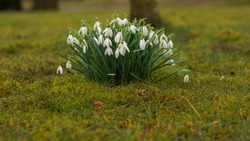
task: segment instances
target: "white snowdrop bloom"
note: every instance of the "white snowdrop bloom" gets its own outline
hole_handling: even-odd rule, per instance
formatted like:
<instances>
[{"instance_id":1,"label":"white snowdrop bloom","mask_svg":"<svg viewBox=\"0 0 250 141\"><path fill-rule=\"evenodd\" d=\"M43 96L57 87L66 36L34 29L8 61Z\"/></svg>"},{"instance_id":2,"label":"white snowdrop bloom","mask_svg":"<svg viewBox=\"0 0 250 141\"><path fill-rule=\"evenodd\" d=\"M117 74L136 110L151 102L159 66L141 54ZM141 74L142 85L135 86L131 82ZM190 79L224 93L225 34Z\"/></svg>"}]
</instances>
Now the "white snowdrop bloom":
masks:
<instances>
[{"instance_id":1,"label":"white snowdrop bloom","mask_svg":"<svg viewBox=\"0 0 250 141\"><path fill-rule=\"evenodd\" d=\"M108 47L112 46L112 41L108 38L107 37L104 41L103 47L104 45L104 47Z\"/></svg>"},{"instance_id":2,"label":"white snowdrop bloom","mask_svg":"<svg viewBox=\"0 0 250 141\"><path fill-rule=\"evenodd\" d=\"M139 46L141 50L145 50L146 44L147 43L144 38L140 40Z\"/></svg>"},{"instance_id":3,"label":"white snowdrop bloom","mask_svg":"<svg viewBox=\"0 0 250 141\"><path fill-rule=\"evenodd\" d=\"M168 43L168 47L173 48L173 44L174 45L172 41L170 40Z\"/></svg>"},{"instance_id":4,"label":"white snowdrop bloom","mask_svg":"<svg viewBox=\"0 0 250 141\"><path fill-rule=\"evenodd\" d=\"M173 54L173 53L172 49L169 49L166 54L170 56Z\"/></svg>"},{"instance_id":5,"label":"white snowdrop bloom","mask_svg":"<svg viewBox=\"0 0 250 141\"><path fill-rule=\"evenodd\" d=\"M164 40L163 39L160 43L160 48L164 48L167 49L168 47L168 43Z\"/></svg>"},{"instance_id":6,"label":"white snowdrop bloom","mask_svg":"<svg viewBox=\"0 0 250 141\"><path fill-rule=\"evenodd\" d=\"M67 61L66 65L66 69L71 69L72 67L72 65L70 61Z\"/></svg>"},{"instance_id":7,"label":"white snowdrop bloom","mask_svg":"<svg viewBox=\"0 0 250 141\"><path fill-rule=\"evenodd\" d=\"M98 34L99 35L100 35L102 30L101 31L101 27L98 27L96 30Z\"/></svg>"},{"instance_id":8,"label":"white snowdrop bloom","mask_svg":"<svg viewBox=\"0 0 250 141\"><path fill-rule=\"evenodd\" d=\"M129 51L130 53L130 51L125 41L124 41L120 43L118 47L120 52L120 54L124 56L127 50L128 53Z\"/></svg>"},{"instance_id":9,"label":"white snowdrop bloom","mask_svg":"<svg viewBox=\"0 0 250 141\"><path fill-rule=\"evenodd\" d=\"M71 35L69 35L67 39L67 44L69 45L73 45L74 38L73 40L74 37Z\"/></svg>"},{"instance_id":10,"label":"white snowdrop bloom","mask_svg":"<svg viewBox=\"0 0 250 141\"><path fill-rule=\"evenodd\" d=\"M118 32L116 36L115 37L115 41L117 44L121 43L122 39L122 32Z\"/></svg>"},{"instance_id":11,"label":"white snowdrop bloom","mask_svg":"<svg viewBox=\"0 0 250 141\"><path fill-rule=\"evenodd\" d=\"M78 32L82 37L86 37L84 36L87 35L87 31L88 31L87 27L81 27L79 31Z\"/></svg>"},{"instance_id":12,"label":"white snowdrop bloom","mask_svg":"<svg viewBox=\"0 0 250 141\"><path fill-rule=\"evenodd\" d=\"M111 48L109 47L107 47L105 51L105 55L110 55L108 56L113 55L113 52Z\"/></svg>"},{"instance_id":13,"label":"white snowdrop bloom","mask_svg":"<svg viewBox=\"0 0 250 141\"><path fill-rule=\"evenodd\" d=\"M143 26L142 31L145 38L148 34L148 30L146 26Z\"/></svg>"},{"instance_id":14,"label":"white snowdrop bloom","mask_svg":"<svg viewBox=\"0 0 250 141\"><path fill-rule=\"evenodd\" d=\"M134 25L132 25L129 27L129 31L134 34L136 33L137 29Z\"/></svg>"},{"instance_id":15,"label":"white snowdrop bloom","mask_svg":"<svg viewBox=\"0 0 250 141\"><path fill-rule=\"evenodd\" d=\"M117 16L116 20L120 26L125 26L128 22L127 18L125 18L122 20L118 17Z\"/></svg>"},{"instance_id":16,"label":"white snowdrop bloom","mask_svg":"<svg viewBox=\"0 0 250 141\"><path fill-rule=\"evenodd\" d=\"M100 42L99 41L95 36L94 39L98 46L99 44L100 46Z\"/></svg>"},{"instance_id":17,"label":"white snowdrop bloom","mask_svg":"<svg viewBox=\"0 0 250 141\"><path fill-rule=\"evenodd\" d=\"M75 37L73 37L73 45L80 45L80 44L79 40Z\"/></svg>"},{"instance_id":18,"label":"white snowdrop bloom","mask_svg":"<svg viewBox=\"0 0 250 141\"><path fill-rule=\"evenodd\" d=\"M156 35L154 31L151 30L149 33L149 39L150 39Z\"/></svg>"},{"instance_id":19,"label":"white snowdrop bloom","mask_svg":"<svg viewBox=\"0 0 250 141\"><path fill-rule=\"evenodd\" d=\"M184 77L184 83L188 83L189 81L189 75L187 73Z\"/></svg>"},{"instance_id":20,"label":"white snowdrop bloom","mask_svg":"<svg viewBox=\"0 0 250 141\"><path fill-rule=\"evenodd\" d=\"M154 42L155 45L159 43L158 36L159 35L155 34L155 38L153 42Z\"/></svg>"},{"instance_id":21,"label":"white snowdrop bloom","mask_svg":"<svg viewBox=\"0 0 250 141\"><path fill-rule=\"evenodd\" d=\"M118 58L119 56L119 48L117 48L115 52L115 57Z\"/></svg>"},{"instance_id":22,"label":"white snowdrop bloom","mask_svg":"<svg viewBox=\"0 0 250 141\"><path fill-rule=\"evenodd\" d=\"M97 30L97 28L101 27L100 26L100 22L98 21L96 21L94 25L94 29Z\"/></svg>"},{"instance_id":23,"label":"white snowdrop bloom","mask_svg":"<svg viewBox=\"0 0 250 141\"><path fill-rule=\"evenodd\" d=\"M84 55L86 52L87 48L88 47L84 45L82 47Z\"/></svg>"},{"instance_id":24,"label":"white snowdrop bloom","mask_svg":"<svg viewBox=\"0 0 250 141\"><path fill-rule=\"evenodd\" d=\"M60 65L57 69L57 74L63 74L63 69Z\"/></svg>"},{"instance_id":25,"label":"white snowdrop bloom","mask_svg":"<svg viewBox=\"0 0 250 141\"><path fill-rule=\"evenodd\" d=\"M163 33L160 37L160 42L164 41L164 39L167 43L168 39L167 36Z\"/></svg>"},{"instance_id":26,"label":"white snowdrop bloom","mask_svg":"<svg viewBox=\"0 0 250 141\"><path fill-rule=\"evenodd\" d=\"M106 38L107 37L112 37L113 36L113 32L112 32L111 28L106 28L103 32Z\"/></svg>"},{"instance_id":27,"label":"white snowdrop bloom","mask_svg":"<svg viewBox=\"0 0 250 141\"><path fill-rule=\"evenodd\" d=\"M99 43L102 44L103 44L104 40L103 35L101 33L98 38Z\"/></svg>"}]
</instances>

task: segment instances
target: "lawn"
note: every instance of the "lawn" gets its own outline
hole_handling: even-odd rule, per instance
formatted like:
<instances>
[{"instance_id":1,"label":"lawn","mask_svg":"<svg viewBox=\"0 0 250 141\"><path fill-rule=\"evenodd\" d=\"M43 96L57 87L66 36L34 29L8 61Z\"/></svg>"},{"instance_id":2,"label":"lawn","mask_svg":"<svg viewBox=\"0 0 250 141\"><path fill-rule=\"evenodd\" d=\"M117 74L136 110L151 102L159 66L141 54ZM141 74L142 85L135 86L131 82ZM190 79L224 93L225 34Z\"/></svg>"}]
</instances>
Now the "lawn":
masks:
<instances>
[{"instance_id":1,"label":"lawn","mask_svg":"<svg viewBox=\"0 0 250 141\"><path fill-rule=\"evenodd\" d=\"M25 12L4 12L0 13L0 91L0 140L125 140L250 140L250 25L250 6L241 6L239 7L167 8L161 10L161 15L166 22L165 27L167 34L174 33L174 46L182 52L181 56L188 60L178 65L190 70L190 83L183 83L183 78L185 74L181 73L171 77L156 85L143 83L135 83L124 86L111 87L107 85L86 81L84 77L75 71L68 71L61 76L56 74L57 65L63 65L56 52L66 53L66 40L69 28L80 28L80 19L84 19L93 24L96 16L102 21L110 18L114 11L108 11L60 12L37 12L33 13ZM129 11L118 11L121 17Z\"/></svg>"}]
</instances>

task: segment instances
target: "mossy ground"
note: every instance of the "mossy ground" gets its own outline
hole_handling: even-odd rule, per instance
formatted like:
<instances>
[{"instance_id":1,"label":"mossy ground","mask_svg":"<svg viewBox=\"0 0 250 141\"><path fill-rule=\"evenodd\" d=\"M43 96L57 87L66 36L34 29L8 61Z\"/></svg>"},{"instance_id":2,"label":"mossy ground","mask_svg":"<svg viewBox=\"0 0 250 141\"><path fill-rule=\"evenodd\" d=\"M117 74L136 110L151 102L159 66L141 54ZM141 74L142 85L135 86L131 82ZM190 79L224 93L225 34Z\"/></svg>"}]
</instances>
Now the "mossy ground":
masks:
<instances>
[{"instance_id":1,"label":"mossy ground","mask_svg":"<svg viewBox=\"0 0 250 141\"><path fill-rule=\"evenodd\" d=\"M0 57L0 140L136 140L250 140L250 126L250 66L249 62L250 58L250 7L221 7L215 8L205 7L203 8L191 8L163 9L160 14L169 23L165 26L167 34L174 33L174 39L175 47L183 52L182 56L188 60L178 65L190 70L190 83L183 83L183 74L178 74L159 84L165 88L159 88L153 85L139 83L116 87L110 87L106 85L86 81L83 76L72 71L65 72L62 76L55 73L57 67L64 64L58 58L56 51L65 52L68 27L79 28L81 18L85 19L92 24L95 20L94 16L98 16L100 21L104 21L112 15L114 11L88 11L76 13L64 12L65 13L49 12L24 13L8 12L0 13ZM128 12L123 10L120 15Z\"/></svg>"}]
</instances>

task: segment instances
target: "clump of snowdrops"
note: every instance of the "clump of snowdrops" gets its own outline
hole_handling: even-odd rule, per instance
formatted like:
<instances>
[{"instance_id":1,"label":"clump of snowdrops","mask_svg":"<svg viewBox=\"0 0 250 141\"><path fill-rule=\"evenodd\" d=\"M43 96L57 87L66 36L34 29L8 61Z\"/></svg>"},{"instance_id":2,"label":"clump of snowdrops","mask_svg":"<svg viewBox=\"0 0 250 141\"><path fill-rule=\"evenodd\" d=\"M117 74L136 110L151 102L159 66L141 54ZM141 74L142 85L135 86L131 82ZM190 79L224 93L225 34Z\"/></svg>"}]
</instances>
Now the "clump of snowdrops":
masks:
<instances>
[{"instance_id":1,"label":"clump of snowdrops","mask_svg":"<svg viewBox=\"0 0 250 141\"><path fill-rule=\"evenodd\" d=\"M105 24L101 24L97 19L93 26L89 26L86 21L82 21L82 25L79 30L73 29L70 30L67 40L68 48L68 55L63 55L64 59L66 59L66 69L73 69L83 74L87 79L92 81L109 83L117 85L122 84L126 84L137 81L146 81L155 83L167 78L172 75L182 71L182 69L170 69L176 67L175 64L184 60L175 58L180 54L175 52L174 45L171 39L172 35L165 35L164 30L163 29L157 30L148 24L142 19L129 22L127 18L122 19L118 17L113 17L111 21L107 21ZM56 72L61 74L63 73L63 69L60 65Z\"/></svg>"}]
</instances>

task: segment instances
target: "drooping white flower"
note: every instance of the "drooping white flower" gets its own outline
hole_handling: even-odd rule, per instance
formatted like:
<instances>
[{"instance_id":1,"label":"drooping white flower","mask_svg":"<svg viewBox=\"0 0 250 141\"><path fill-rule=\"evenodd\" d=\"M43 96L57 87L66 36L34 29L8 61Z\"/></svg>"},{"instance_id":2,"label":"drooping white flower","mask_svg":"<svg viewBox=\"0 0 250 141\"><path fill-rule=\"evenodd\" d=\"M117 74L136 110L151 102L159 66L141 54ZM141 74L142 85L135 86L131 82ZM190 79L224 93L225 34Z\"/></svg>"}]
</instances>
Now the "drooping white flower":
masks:
<instances>
[{"instance_id":1,"label":"drooping white flower","mask_svg":"<svg viewBox=\"0 0 250 141\"><path fill-rule=\"evenodd\" d=\"M168 40L167 36L163 33L160 37L160 42L165 41L167 42Z\"/></svg>"},{"instance_id":2,"label":"drooping white flower","mask_svg":"<svg viewBox=\"0 0 250 141\"><path fill-rule=\"evenodd\" d=\"M110 28L106 28L103 32L106 38L107 37L112 37L113 35L112 29Z\"/></svg>"},{"instance_id":3,"label":"drooping white flower","mask_svg":"<svg viewBox=\"0 0 250 141\"><path fill-rule=\"evenodd\" d=\"M171 39L168 43L168 47L173 48L173 44L174 45Z\"/></svg>"},{"instance_id":4,"label":"drooping white flower","mask_svg":"<svg viewBox=\"0 0 250 141\"><path fill-rule=\"evenodd\" d=\"M132 25L129 27L129 31L134 34L136 33L137 29L134 25Z\"/></svg>"},{"instance_id":5,"label":"drooping white flower","mask_svg":"<svg viewBox=\"0 0 250 141\"><path fill-rule=\"evenodd\" d=\"M78 32L82 37L86 37L84 36L87 35L87 31L88 31L87 27L81 27L79 31Z\"/></svg>"},{"instance_id":6,"label":"drooping white flower","mask_svg":"<svg viewBox=\"0 0 250 141\"><path fill-rule=\"evenodd\" d=\"M120 26L125 26L128 22L127 18L125 18L122 20L118 17L117 16L116 20Z\"/></svg>"},{"instance_id":7,"label":"drooping white flower","mask_svg":"<svg viewBox=\"0 0 250 141\"><path fill-rule=\"evenodd\" d=\"M184 77L184 83L188 83L189 81L189 75L187 73Z\"/></svg>"},{"instance_id":8,"label":"drooping white flower","mask_svg":"<svg viewBox=\"0 0 250 141\"><path fill-rule=\"evenodd\" d=\"M115 37L115 41L117 44L121 43L122 39L122 32L118 32L116 36Z\"/></svg>"},{"instance_id":9,"label":"drooping white flower","mask_svg":"<svg viewBox=\"0 0 250 141\"><path fill-rule=\"evenodd\" d=\"M168 47L168 43L164 40L163 39L160 43L160 48L164 48L167 49Z\"/></svg>"},{"instance_id":10,"label":"drooping white flower","mask_svg":"<svg viewBox=\"0 0 250 141\"><path fill-rule=\"evenodd\" d=\"M98 46L99 44L100 46L100 44L99 40L95 37L93 38Z\"/></svg>"},{"instance_id":11,"label":"drooping white flower","mask_svg":"<svg viewBox=\"0 0 250 141\"><path fill-rule=\"evenodd\" d=\"M155 34L155 38L153 42L154 42L155 45L159 43L158 36L159 35Z\"/></svg>"},{"instance_id":12,"label":"drooping white flower","mask_svg":"<svg viewBox=\"0 0 250 141\"><path fill-rule=\"evenodd\" d=\"M60 65L57 69L57 74L63 74L63 69Z\"/></svg>"},{"instance_id":13,"label":"drooping white flower","mask_svg":"<svg viewBox=\"0 0 250 141\"><path fill-rule=\"evenodd\" d=\"M98 38L99 43L102 44L103 44L104 39L102 34L100 34Z\"/></svg>"},{"instance_id":14,"label":"drooping white flower","mask_svg":"<svg viewBox=\"0 0 250 141\"><path fill-rule=\"evenodd\" d=\"M72 47L73 46L80 45L80 44L79 40L75 37L73 37Z\"/></svg>"},{"instance_id":15,"label":"drooping white flower","mask_svg":"<svg viewBox=\"0 0 250 141\"><path fill-rule=\"evenodd\" d=\"M120 54L124 56L127 50L128 53L129 52L131 51L129 49L126 42L124 41L122 42L118 45L118 46L120 53Z\"/></svg>"},{"instance_id":16,"label":"drooping white flower","mask_svg":"<svg viewBox=\"0 0 250 141\"><path fill-rule=\"evenodd\" d=\"M101 27L100 26L100 22L98 21L96 21L94 25L94 29L97 30L97 28Z\"/></svg>"},{"instance_id":17,"label":"drooping white flower","mask_svg":"<svg viewBox=\"0 0 250 141\"><path fill-rule=\"evenodd\" d=\"M66 65L66 69L71 69L72 67L72 65L70 61L67 61Z\"/></svg>"},{"instance_id":18,"label":"drooping white flower","mask_svg":"<svg viewBox=\"0 0 250 141\"><path fill-rule=\"evenodd\" d=\"M149 39L152 39L150 38L155 37L155 35L156 35L154 31L151 30L149 33Z\"/></svg>"},{"instance_id":19,"label":"drooping white flower","mask_svg":"<svg viewBox=\"0 0 250 141\"><path fill-rule=\"evenodd\" d=\"M146 44L146 42L144 38L140 40L139 46L141 50L145 50Z\"/></svg>"},{"instance_id":20,"label":"drooping white flower","mask_svg":"<svg viewBox=\"0 0 250 141\"><path fill-rule=\"evenodd\" d=\"M109 47L107 47L105 51L105 55L110 55L108 56L113 55L113 50Z\"/></svg>"},{"instance_id":21,"label":"drooping white flower","mask_svg":"<svg viewBox=\"0 0 250 141\"><path fill-rule=\"evenodd\" d=\"M87 48L88 47L84 45L82 47L84 55L86 52Z\"/></svg>"},{"instance_id":22,"label":"drooping white flower","mask_svg":"<svg viewBox=\"0 0 250 141\"><path fill-rule=\"evenodd\" d=\"M142 30L143 32L144 37L146 37L148 34L148 30L146 26L143 26Z\"/></svg>"},{"instance_id":23,"label":"drooping white flower","mask_svg":"<svg viewBox=\"0 0 250 141\"><path fill-rule=\"evenodd\" d=\"M115 52L115 57L118 58L119 56L119 48L117 48Z\"/></svg>"},{"instance_id":24,"label":"drooping white flower","mask_svg":"<svg viewBox=\"0 0 250 141\"><path fill-rule=\"evenodd\" d=\"M173 66L175 66L174 60L172 59L170 60L169 60L165 63Z\"/></svg>"},{"instance_id":25,"label":"drooping white flower","mask_svg":"<svg viewBox=\"0 0 250 141\"><path fill-rule=\"evenodd\" d=\"M112 46L112 41L108 38L107 37L104 41L103 47L104 45L104 47L108 47Z\"/></svg>"},{"instance_id":26,"label":"drooping white flower","mask_svg":"<svg viewBox=\"0 0 250 141\"><path fill-rule=\"evenodd\" d=\"M74 40L72 35L69 35L67 38L67 44L69 45L73 45L73 42Z\"/></svg>"}]
</instances>

